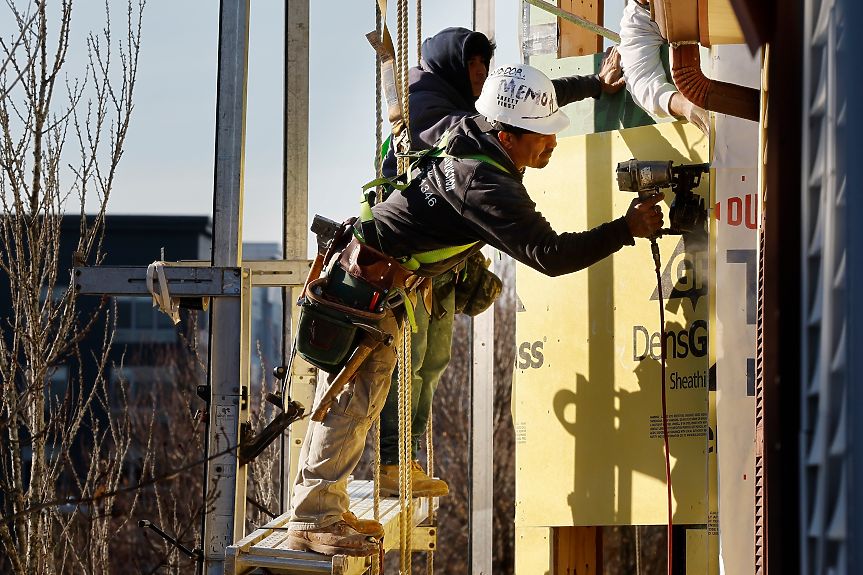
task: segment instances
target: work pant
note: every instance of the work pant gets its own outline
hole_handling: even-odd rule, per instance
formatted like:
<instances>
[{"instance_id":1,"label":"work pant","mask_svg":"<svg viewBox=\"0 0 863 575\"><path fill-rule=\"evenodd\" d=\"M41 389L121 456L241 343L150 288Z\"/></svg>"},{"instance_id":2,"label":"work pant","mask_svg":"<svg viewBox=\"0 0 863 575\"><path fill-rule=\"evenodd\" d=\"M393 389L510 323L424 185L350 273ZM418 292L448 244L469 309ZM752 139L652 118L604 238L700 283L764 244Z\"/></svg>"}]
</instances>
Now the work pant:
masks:
<instances>
[{"instance_id":1,"label":"work pant","mask_svg":"<svg viewBox=\"0 0 863 575\"><path fill-rule=\"evenodd\" d=\"M391 376L396 364L396 347L381 345L374 349L358 370L355 379L347 384L331 406L322 422L310 422L299 460L299 468L293 489L290 527L301 530L325 527L342 519L342 514L349 510L350 500L346 490L348 477L353 471L362 455L366 436L374 419L380 413L387 396ZM380 327L390 334L399 332L392 311L388 311ZM315 406L328 387L319 383L316 394Z\"/></svg>"},{"instance_id":2,"label":"work pant","mask_svg":"<svg viewBox=\"0 0 863 575\"><path fill-rule=\"evenodd\" d=\"M441 319L429 314L422 303L418 301L415 310L417 332L412 334L411 343L412 380L411 395L411 414L412 459L416 459L421 437L426 429L431 412L433 397L441 376L450 361L453 335L453 320L455 313L455 290L451 289L445 297L438 299L438 303L446 312ZM398 372L393 372L385 405L381 415L381 465L398 465L399 424L398 407ZM433 279L433 288L439 288L454 280L454 272L448 272Z\"/></svg>"}]
</instances>

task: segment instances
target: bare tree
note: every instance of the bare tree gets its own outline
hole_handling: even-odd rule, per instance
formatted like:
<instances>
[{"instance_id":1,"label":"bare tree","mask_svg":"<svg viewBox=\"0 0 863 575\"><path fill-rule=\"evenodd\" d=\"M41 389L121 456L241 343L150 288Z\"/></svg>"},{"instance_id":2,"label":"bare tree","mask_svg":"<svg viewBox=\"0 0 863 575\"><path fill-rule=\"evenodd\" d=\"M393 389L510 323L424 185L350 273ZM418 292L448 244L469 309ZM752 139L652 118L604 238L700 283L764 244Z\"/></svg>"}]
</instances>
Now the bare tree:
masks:
<instances>
[{"instance_id":1,"label":"bare tree","mask_svg":"<svg viewBox=\"0 0 863 575\"><path fill-rule=\"evenodd\" d=\"M137 71L144 0L127 3L121 39L112 37L112 19L106 2L106 23L101 32L88 34L86 68L67 73L73 0L60 0L49 8L47 0L23 3L7 0L3 19L18 24L12 39L0 38L0 61L5 62L0 77L0 265L8 282L10 308L0 324L0 432L3 446L0 455L0 519L16 518L0 524L0 542L11 568L17 574L69 572L100 573L109 571L108 543L118 528L112 521L114 499L108 496L89 506L50 507L33 513L24 512L61 497L85 499L114 491L128 480L125 464L129 455L131 422L128 409L112 412L106 377L114 329L105 302L86 318L79 312L72 279L65 271L72 262L59 262L62 217L69 208L81 215L75 258L78 262L100 262L105 210L111 193L129 127ZM50 382L64 363L73 371L61 393L52 393ZM85 336L101 338L101 352L83 358L79 345ZM85 382L84 362L92 362L97 375ZM86 515L88 527L82 531L75 522ZM85 206L95 206L95 215L85 218Z\"/></svg>"}]
</instances>

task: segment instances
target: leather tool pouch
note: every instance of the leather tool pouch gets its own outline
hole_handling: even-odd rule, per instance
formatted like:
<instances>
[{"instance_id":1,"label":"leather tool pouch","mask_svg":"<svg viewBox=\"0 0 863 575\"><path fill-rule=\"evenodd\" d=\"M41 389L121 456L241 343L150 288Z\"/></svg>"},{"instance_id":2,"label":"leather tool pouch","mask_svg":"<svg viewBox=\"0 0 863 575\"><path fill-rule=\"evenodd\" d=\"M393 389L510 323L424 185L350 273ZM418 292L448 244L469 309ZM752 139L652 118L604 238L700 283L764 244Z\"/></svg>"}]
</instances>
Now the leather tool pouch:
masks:
<instances>
[{"instance_id":1,"label":"leather tool pouch","mask_svg":"<svg viewBox=\"0 0 863 575\"><path fill-rule=\"evenodd\" d=\"M394 287L405 288L414 274L403 268L397 261L354 237L340 255L337 264L350 275L371 285L381 292L387 293Z\"/></svg>"},{"instance_id":2,"label":"leather tool pouch","mask_svg":"<svg viewBox=\"0 0 863 575\"><path fill-rule=\"evenodd\" d=\"M487 268L490 262L478 251L467 259L464 271L455 285L455 313L463 313L472 317L476 316L489 308L502 291L502 280Z\"/></svg>"}]
</instances>

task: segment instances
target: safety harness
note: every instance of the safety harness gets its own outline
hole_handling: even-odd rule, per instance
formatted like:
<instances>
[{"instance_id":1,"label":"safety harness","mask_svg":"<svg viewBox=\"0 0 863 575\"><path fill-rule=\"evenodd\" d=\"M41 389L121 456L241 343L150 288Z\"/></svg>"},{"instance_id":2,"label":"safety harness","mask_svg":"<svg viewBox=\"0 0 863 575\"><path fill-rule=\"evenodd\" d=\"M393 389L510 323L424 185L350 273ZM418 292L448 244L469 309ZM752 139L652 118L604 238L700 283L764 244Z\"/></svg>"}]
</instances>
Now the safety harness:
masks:
<instances>
[{"instance_id":1,"label":"safety harness","mask_svg":"<svg viewBox=\"0 0 863 575\"><path fill-rule=\"evenodd\" d=\"M463 155L451 155L445 151L451 133L447 130L432 148L421 152L404 154L414 160L404 175L392 179L381 177L371 181L362 187L359 229L355 228L355 236L379 251L382 251L379 237L371 208L376 197L375 188L385 186L384 200L395 190L403 191L409 187L412 182L412 174L424 167L425 163L434 158L471 159L487 163L506 173L511 173L505 167L488 156L483 154ZM424 264L431 264L443 261L465 252L479 242L472 242L468 244L446 247L394 259L406 270L414 271Z\"/></svg>"}]
</instances>

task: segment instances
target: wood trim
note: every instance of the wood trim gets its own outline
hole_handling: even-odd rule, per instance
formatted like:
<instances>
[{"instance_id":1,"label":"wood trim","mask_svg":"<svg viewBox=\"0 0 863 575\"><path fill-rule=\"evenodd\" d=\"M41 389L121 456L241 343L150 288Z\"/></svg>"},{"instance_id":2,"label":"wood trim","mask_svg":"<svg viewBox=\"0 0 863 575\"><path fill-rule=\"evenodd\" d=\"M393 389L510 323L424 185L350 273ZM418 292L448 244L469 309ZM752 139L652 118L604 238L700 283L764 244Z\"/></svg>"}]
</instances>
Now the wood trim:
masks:
<instances>
[{"instance_id":1,"label":"wood trim","mask_svg":"<svg viewBox=\"0 0 863 575\"><path fill-rule=\"evenodd\" d=\"M701 45L705 47L710 47L709 22L708 0L697 0L698 17L699 39Z\"/></svg>"}]
</instances>

